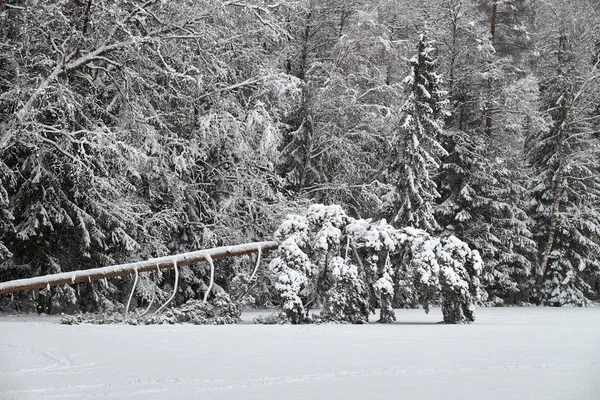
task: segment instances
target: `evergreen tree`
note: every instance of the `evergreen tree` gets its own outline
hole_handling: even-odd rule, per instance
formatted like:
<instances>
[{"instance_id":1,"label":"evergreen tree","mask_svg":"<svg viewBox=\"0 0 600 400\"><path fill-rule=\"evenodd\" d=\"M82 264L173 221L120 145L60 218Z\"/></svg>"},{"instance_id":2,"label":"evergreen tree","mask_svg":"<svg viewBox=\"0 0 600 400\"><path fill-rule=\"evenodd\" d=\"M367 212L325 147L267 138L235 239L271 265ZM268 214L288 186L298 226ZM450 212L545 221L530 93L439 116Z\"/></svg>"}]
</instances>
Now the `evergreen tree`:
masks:
<instances>
[{"instance_id":1,"label":"evergreen tree","mask_svg":"<svg viewBox=\"0 0 600 400\"><path fill-rule=\"evenodd\" d=\"M550 120L549 128L532 132L528 140L529 160L535 172L531 183L532 213L536 226L536 238L539 244L539 285L538 302L551 305L585 305L594 294L591 285L600 273L600 213L597 206L600 195L600 175L597 162L600 156L596 134L600 116L596 113L594 100L600 96L600 72L598 63L591 64L584 49L592 49L593 40L589 30L598 26L589 11L587 2L571 2L558 9L548 8L542 10L555 17L556 24L545 26L544 39L539 45L546 52L554 56L543 59L539 66L546 72L551 72L540 83L544 109ZM577 18L578 24L571 24L572 18Z\"/></svg>"},{"instance_id":2,"label":"evergreen tree","mask_svg":"<svg viewBox=\"0 0 600 400\"><path fill-rule=\"evenodd\" d=\"M417 46L417 55L410 60L411 71L405 82L409 96L401 110L406 114L393 141L393 159L389 169L389 179L394 181L394 189L388 196L387 213L393 213L394 224L415 226L431 232L440 228L433 215L433 203L439 196L433 177L439 166L439 157L448 155L439 142L444 126L443 120L446 115L444 108L446 102L445 93L441 88L441 78L437 71L437 62L433 57L433 42L428 40L425 34L421 34Z\"/></svg>"},{"instance_id":3,"label":"evergreen tree","mask_svg":"<svg viewBox=\"0 0 600 400\"><path fill-rule=\"evenodd\" d=\"M370 312L369 301L367 293L367 284L361 277L361 272L358 266L348 262L341 257L335 257L329 261L331 270L331 287L326 293L322 316L327 320L348 322L353 323L367 323Z\"/></svg>"},{"instance_id":4,"label":"evergreen tree","mask_svg":"<svg viewBox=\"0 0 600 400\"><path fill-rule=\"evenodd\" d=\"M534 267L536 243L532 240L532 236L525 198L525 172L521 166L522 161L519 155L499 148L499 141L485 136L482 131L473 130L470 134L459 130L449 130L445 143L450 143L449 156L445 159L439 176L442 199L436 210L437 217L446 232L460 237L480 252L485 264L483 280L489 296L488 301L498 305L505 302L528 301L528 287ZM506 149L516 152L513 146L507 145Z\"/></svg>"},{"instance_id":5,"label":"evergreen tree","mask_svg":"<svg viewBox=\"0 0 600 400\"><path fill-rule=\"evenodd\" d=\"M498 59L488 35L488 26L479 26L471 22L479 15L466 1L448 0L446 15L449 39L443 49L445 70L450 77L449 90L452 112L447 121L448 128L440 141L449 154L443 158L440 172L437 177L441 198L436 208L436 216L446 233L458 236L480 252L485 264L482 278L488 293L488 301L497 304L527 300L527 291L536 245L532 240L524 200L526 174L523 167L522 144L526 129L540 123L535 119L537 95L536 80L524 79L514 83L507 60ZM495 129L491 130L490 120L481 117L481 110L485 110L491 103L495 104ZM505 87L501 94L492 89L500 83Z\"/></svg>"}]
</instances>

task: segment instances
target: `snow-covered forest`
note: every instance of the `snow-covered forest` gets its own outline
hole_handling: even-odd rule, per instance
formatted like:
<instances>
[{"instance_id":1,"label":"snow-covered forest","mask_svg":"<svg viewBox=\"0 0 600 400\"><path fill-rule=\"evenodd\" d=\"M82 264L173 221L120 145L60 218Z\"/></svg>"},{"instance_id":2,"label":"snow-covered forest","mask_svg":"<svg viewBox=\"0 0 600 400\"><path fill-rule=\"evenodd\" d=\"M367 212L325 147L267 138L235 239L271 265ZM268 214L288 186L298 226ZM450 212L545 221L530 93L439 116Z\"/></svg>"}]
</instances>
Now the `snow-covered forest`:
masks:
<instances>
[{"instance_id":1,"label":"snow-covered forest","mask_svg":"<svg viewBox=\"0 0 600 400\"><path fill-rule=\"evenodd\" d=\"M276 252L252 257L227 258L127 277L0 295L0 310L51 312L122 310L125 306L143 310L164 303L173 295L172 304L205 309L209 293L212 306L236 314L243 307L281 306L290 322L303 322L310 308L323 308L322 319L361 322L378 308L381 323L394 320L394 308L441 305L445 321L470 322L473 305L521 305L584 306L600 299L600 3L596 0L224 0L165 1L109 0L0 0L0 282L88 269L228 245L274 240L281 244Z\"/></svg>"}]
</instances>

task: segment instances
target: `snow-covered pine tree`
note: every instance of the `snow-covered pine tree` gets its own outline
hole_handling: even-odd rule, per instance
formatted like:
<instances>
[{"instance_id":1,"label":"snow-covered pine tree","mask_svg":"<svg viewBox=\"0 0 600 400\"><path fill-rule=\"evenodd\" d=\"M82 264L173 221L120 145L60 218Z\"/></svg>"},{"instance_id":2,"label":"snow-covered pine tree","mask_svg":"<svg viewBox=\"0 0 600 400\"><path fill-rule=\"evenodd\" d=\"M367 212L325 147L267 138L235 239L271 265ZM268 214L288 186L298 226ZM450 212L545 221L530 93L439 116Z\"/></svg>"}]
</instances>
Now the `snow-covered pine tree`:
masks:
<instances>
[{"instance_id":1,"label":"snow-covered pine tree","mask_svg":"<svg viewBox=\"0 0 600 400\"><path fill-rule=\"evenodd\" d=\"M367 284L371 310L380 307L379 323L390 323L396 320L393 308L395 295L397 291L399 276L398 271L403 263L406 244L402 233L383 220L374 223L370 220L359 219L350 221L346 228L346 239L351 248L355 261L361 268L363 276Z\"/></svg>"},{"instance_id":2,"label":"snow-covered pine tree","mask_svg":"<svg viewBox=\"0 0 600 400\"><path fill-rule=\"evenodd\" d=\"M446 46L442 48L444 72L449 76L449 93L452 111L441 141L449 155L443 158L437 180L441 197L435 211L437 219L445 232L459 237L480 252L485 264L485 270L482 278L489 295L486 302L496 304L527 301L526 287L533 267L532 261L536 243L532 241L523 197L525 176L523 167L522 144L525 130L539 123L535 120L537 95L536 80L529 77L512 82L512 63L507 59L499 59L490 41L488 22L483 26L473 23L479 16L472 3L455 0L448 0L445 18L448 22ZM481 110L488 109L493 102L493 131L486 118L481 119ZM492 87L505 87L502 92Z\"/></svg>"},{"instance_id":3,"label":"snow-covered pine tree","mask_svg":"<svg viewBox=\"0 0 600 400\"><path fill-rule=\"evenodd\" d=\"M350 262L341 257L335 257L329 261L331 281L331 288L326 292L322 315L326 320L347 322L354 323L367 323L370 312L369 301L367 290L367 284L363 277L363 271L360 270L357 264Z\"/></svg>"},{"instance_id":4,"label":"snow-covered pine tree","mask_svg":"<svg viewBox=\"0 0 600 400\"><path fill-rule=\"evenodd\" d=\"M486 302L491 305L516 304L530 300L532 278L535 268L535 254L537 247L531 231L531 220L525 211L527 207L525 181L526 175L518 157L511 159L511 154L500 151L495 161L486 163L486 169L479 175L486 177L481 188L481 194L474 204L475 226L483 227L483 230L467 233L465 240L480 251L485 265L482 279L487 295ZM518 164L514 164L515 158Z\"/></svg>"},{"instance_id":5,"label":"snow-covered pine tree","mask_svg":"<svg viewBox=\"0 0 600 400\"><path fill-rule=\"evenodd\" d=\"M580 2L570 1L563 4L558 8L543 7L539 14L553 17L556 23L544 25L542 40L539 45L544 52L553 56L543 59L539 66L545 77L540 84L544 109L552 120L549 128L532 132L528 140L529 160L535 172L530 192L533 203L531 213L535 221L535 229L539 252L539 290L536 298L540 303L550 305L586 305L594 294L590 285L600 274L600 211L597 206L600 195L600 172L596 161L600 158L600 148L596 134L600 121L595 102L600 95L600 66L598 62L592 63L584 50L593 48L592 30L598 28L597 19L588 11L598 5L587 1ZM574 17L579 23L572 24Z\"/></svg>"},{"instance_id":6,"label":"snow-covered pine tree","mask_svg":"<svg viewBox=\"0 0 600 400\"><path fill-rule=\"evenodd\" d=\"M389 179L394 183L394 190L388 194L386 207L384 213L393 215L393 221L398 226L408 225L424 229L430 232L440 229L432 210L434 202L439 196L433 177L439 167L439 158L447 154L439 142L444 126L446 94L441 87L441 78L437 71L437 62L434 58L433 42L424 33L419 36L417 47L417 55L410 60L411 71L405 80L408 98L402 108L404 118L393 140L393 159L388 169Z\"/></svg>"},{"instance_id":7,"label":"snow-covered pine tree","mask_svg":"<svg viewBox=\"0 0 600 400\"><path fill-rule=\"evenodd\" d=\"M397 278L403 281L401 286L405 297L412 306L421 305L428 313L430 305L441 303L445 323L466 323L474 321L473 311L476 304L481 300L480 279L483 265L478 252L469 248L468 244L451 235L444 238L433 237L422 230L411 228L402 228L401 239L405 244L407 250Z\"/></svg>"},{"instance_id":8,"label":"snow-covered pine tree","mask_svg":"<svg viewBox=\"0 0 600 400\"><path fill-rule=\"evenodd\" d=\"M528 301L528 290L529 280L534 269L533 263L536 246L530 230L530 220L525 211L527 205L525 200L524 173L518 153L519 150L507 144L506 149L513 149L514 154L499 148L497 139L481 137L481 131L473 130L471 134L458 130L448 130L453 146L448 148L450 156L445 159L439 176L442 201L436 208L436 215L446 233L456 235L480 252L485 264L483 276L484 285L489 295L487 301L492 304L514 303L520 301ZM497 132L501 131L504 127L498 127Z\"/></svg>"},{"instance_id":9,"label":"snow-covered pine tree","mask_svg":"<svg viewBox=\"0 0 600 400\"><path fill-rule=\"evenodd\" d=\"M287 73L296 77L302 82L302 98L300 106L288 116L283 138L284 158L280 168L289 189L300 192L313 185L327 182L328 178L327 173L330 141L337 141L331 129L324 129L320 121L321 114L324 110L319 107L320 99L320 90L332 68L331 64L333 48L344 27L344 15L352 9L346 9L336 0L329 0L320 2L309 0L292 1L286 19L293 22L289 27L290 36L286 50L288 54L285 63Z\"/></svg>"}]
</instances>

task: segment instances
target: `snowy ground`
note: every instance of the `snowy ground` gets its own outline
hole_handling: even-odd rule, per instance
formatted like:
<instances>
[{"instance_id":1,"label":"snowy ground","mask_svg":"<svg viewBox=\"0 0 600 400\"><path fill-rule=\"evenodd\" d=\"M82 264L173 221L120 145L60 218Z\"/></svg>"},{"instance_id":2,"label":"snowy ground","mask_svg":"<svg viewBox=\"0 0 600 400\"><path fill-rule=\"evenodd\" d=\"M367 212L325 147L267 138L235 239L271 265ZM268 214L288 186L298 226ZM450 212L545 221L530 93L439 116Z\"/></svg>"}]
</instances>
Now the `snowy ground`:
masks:
<instances>
[{"instance_id":1,"label":"snowy ground","mask_svg":"<svg viewBox=\"0 0 600 400\"><path fill-rule=\"evenodd\" d=\"M358 326L354 325L264 326L248 324L221 326L165 325L159 326L62 326L56 317L0 316L0 399L212 399L303 399L382 400L386 399L505 400L525 399L600 400L600 309L495 308L477 310L475 325L452 326L435 324L442 317L438 308L428 316L419 310L399 310L397 324ZM253 314L244 314L245 320L251 321Z\"/></svg>"}]
</instances>

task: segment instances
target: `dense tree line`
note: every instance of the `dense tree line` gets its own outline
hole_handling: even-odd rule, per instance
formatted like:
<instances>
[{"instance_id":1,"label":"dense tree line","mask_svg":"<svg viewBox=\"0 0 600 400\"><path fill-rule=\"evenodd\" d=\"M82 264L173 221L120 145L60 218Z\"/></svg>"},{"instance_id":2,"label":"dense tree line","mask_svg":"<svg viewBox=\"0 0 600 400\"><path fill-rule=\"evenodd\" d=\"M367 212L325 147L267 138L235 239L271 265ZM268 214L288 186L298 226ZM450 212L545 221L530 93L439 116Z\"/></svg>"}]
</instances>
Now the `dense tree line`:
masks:
<instances>
[{"instance_id":1,"label":"dense tree line","mask_svg":"<svg viewBox=\"0 0 600 400\"><path fill-rule=\"evenodd\" d=\"M411 226L441 237L457 236L482 255L483 303L494 304L584 305L600 297L600 4L593 0L427 0L416 3L402 0L187 1L183 2L91 0L6 0L0 6L0 281L93 267L221 245L270 238L284 216L310 203L339 204L354 218L385 218L397 228ZM110 308L127 300L129 279L107 283L55 288L2 299L2 306L53 312L76 306L85 309ZM268 305L280 300L266 269L252 279L253 260L219 261L216 283L234 298L252 305ZM174 276L144 273L135 293L139 305L170 296ZM176 302L201 298L207 287L207 266L183 267ZM394 306L408 304L395 298Z\"/></svg>"}]
</instances>

